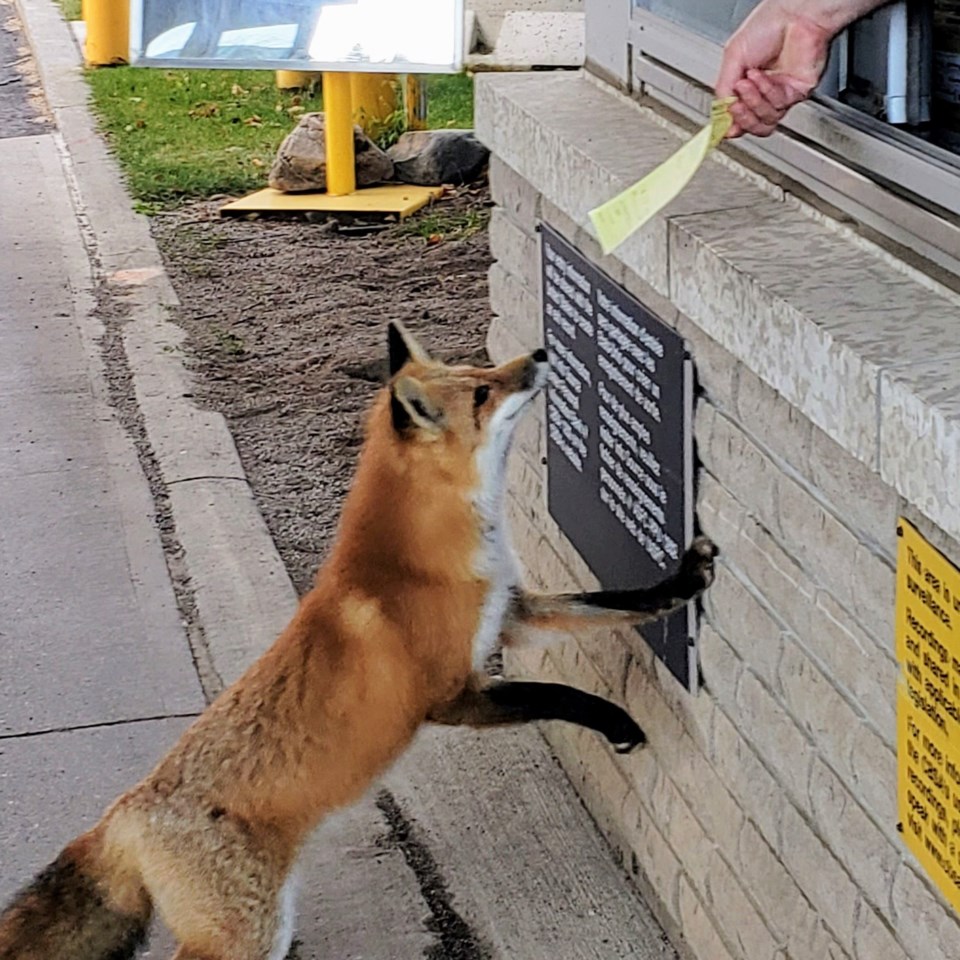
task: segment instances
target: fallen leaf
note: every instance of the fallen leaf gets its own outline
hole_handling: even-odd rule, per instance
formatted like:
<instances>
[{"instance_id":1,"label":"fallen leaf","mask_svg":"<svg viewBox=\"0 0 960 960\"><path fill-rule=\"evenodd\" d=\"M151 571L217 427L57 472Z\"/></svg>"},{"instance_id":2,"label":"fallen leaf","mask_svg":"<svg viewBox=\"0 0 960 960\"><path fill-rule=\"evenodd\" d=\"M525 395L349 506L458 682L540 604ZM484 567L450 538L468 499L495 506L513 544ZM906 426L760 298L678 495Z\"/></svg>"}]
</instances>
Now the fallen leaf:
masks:
<instances>
[{"instance_id":1,"label":"fallen leaf","mask_svg":"<svg viewBox=\"0 0 960 960\"><path fill-rule=\"evenodd\" d=\"M189 112L189 116L196 118L207 118L219 115L219 105L214 102L202 102L195 105Z\"/></svg>"},{"instance_id":2,"label":"fallen leaf","mask_svg":"<svg viewBox=\"0 0 960 960\"><path fill-rule=\"evenodd\" d=\"M259 158L255 157L251 158L251 162L255 167L261 168L265 166L265 161Z\"/></svg>"},{"instance_id":3,"label":"fallen leaf","mask_svg":"<svg viewBox=\"0 0 960 960\"><path fill-rule=\"evenodd\" d=\"M243 121L245 125L250 126L262 126L262 118L258 115L252 115Z\"/></svg>"},{"instance_id":4,"label":"fallen leaf","mask_svg":"<svg viewBox=\"0 0 960 960\"><path fill-rule=\"evenodd\" d=\"M430 245L435 245L440 243L444 240L442 234L435 233L427 236L427 243Z\"/></svg>"},{"instance_id":5,"label":"fallen leaf","mask_svg":"<svg viewBox=\"0 0 960 960\"><path fill-rule=\"evenodd\" d=\"M248 91L240 85L236 83L234 83L231 88L231 93L235 96L244 96L248 94Z\"/></svg>"}]
</instances>

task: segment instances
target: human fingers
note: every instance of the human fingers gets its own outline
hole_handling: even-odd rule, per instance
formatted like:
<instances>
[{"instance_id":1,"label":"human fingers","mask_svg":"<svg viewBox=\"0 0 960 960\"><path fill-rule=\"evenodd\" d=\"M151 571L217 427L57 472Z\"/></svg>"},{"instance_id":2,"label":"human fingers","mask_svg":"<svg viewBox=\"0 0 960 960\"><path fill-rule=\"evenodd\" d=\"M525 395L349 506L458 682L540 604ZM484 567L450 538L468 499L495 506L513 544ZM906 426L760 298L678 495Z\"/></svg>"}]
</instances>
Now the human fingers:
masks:
<instances>
[{"instance_id":1,"label":"human fingers","mask_svg":"<svg viewBox=\"0 0 960 960\"><path fill-rule=\"evenodd\" d=\"M744 131L735 120L728 129L724 137L726 139L733 139L743 135Z\"/></svg>"},{"instance_id":2,"label":"human fingers","mask_svg":"<svg viewBox=\"0 0 960 960\"><path fill-rule=\"evenodd\" d=\"M734 91L740 102L764 125L776 125L782 117L785 110L776 106L764 97L756 83L751 79L744 79L734 84Z\"/></svg>"},{"instance_id":3,"label":"human fingers","mask_svg":"<svg viewBox=\"0 0 960 960\"><path fill-rule=\"evenodd\" d=\"M791 104L788 92L782 84L775 83L769 74L761 70L753 69L747 71L747 79L753 83L762 98L774 108L779 111L785 111Z\"/></svg>"},{"instance_id":4,"label":"human fingers","mask_svg":"<svg viewBox=\"0 0 960 960\"><path fill-rule=\"evenodd\" d=\"M760 119L743 101L739 100L731 105L729 109L734 122L730 130L737 129L736 137L745 133L761 137L769 136L776 127L776 122L768 122ZM731 137L729 131L727 137Z\"/></svg>"},{"instance_id":5,"label":"human fingers","mask_svg":"<svg viewBox=\"0 0 960 960\"><path fill-rule=\"evenodd\" d=\"M750 70L747 77L753 81L759 91L766 101L784 112L797 103L807 99L812 91L813 87L810 83L778 71L772 71Z\"/></svg>"}]
</instances>

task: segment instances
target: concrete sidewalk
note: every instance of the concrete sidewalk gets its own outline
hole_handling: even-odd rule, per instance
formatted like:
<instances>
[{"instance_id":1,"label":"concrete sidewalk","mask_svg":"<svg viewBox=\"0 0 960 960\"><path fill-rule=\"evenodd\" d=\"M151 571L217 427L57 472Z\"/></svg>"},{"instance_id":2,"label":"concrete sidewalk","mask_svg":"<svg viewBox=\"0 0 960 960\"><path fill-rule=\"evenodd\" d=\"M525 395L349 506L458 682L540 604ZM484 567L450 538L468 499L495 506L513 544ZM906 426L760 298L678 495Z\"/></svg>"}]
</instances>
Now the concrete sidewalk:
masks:
<instances>
[{"instance_id":1,"label":"concrete sidewalk","mask_svg":"<svg viewBox=\"0 0 960 960\"><path fill-rule=\"evenodd\" d=\"M133 448L112 416L98 362L91 269L74 214L55 138L49 134L0 138L0 167L6 172L0 196L0 228L4 250L0 262L0 707L0 901L94 817L116 792L151 765L160 750L205 705L169 579L154 519L154 504ZM3 132L22 132L20 124L3 126Z\"/></svg>"},{"instance_id":2,"label":"concrete sidewalk","mask_svg":"<svg viewBox=\"0 0 960 960\"><path fill-rule=\"evenodd\" d=\"M195 407L181 357L182 332L168 322L165 307L176 302L144 218L134 215L115 168L89 118L77 48L51 0L19 0L20 14L39 69L51 122L27 137L18 123L0 143L0 238L0 660L0 901L4 900L155 762L193 715L271 641L296 603L292 588L263 523L222 417ZM433 960L673 958L658 926L624 876L535 729L478 735L456 730L428 730L370 799L330 820L306 853L295 957L299 959ZM150 955L162 956L170 941L161 934Z\"/></svg>"}]
</instances>

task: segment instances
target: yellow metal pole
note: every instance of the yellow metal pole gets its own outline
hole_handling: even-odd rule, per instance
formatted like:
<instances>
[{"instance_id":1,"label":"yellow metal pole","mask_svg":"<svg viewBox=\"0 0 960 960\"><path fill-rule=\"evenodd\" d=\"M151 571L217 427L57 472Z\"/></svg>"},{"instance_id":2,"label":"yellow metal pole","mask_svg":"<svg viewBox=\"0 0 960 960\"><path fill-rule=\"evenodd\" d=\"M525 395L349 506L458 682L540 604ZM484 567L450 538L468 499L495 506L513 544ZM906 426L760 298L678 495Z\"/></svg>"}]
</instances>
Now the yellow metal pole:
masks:
<instances>
[{"instance_id":1,"label":"yellow metal pole","mask_svg":"<svg viewBox=\"0 0 960 960\"><path fill-rule=\"evenodd\" d=\"M82 0L82 15L86 25L86 37L84 47L84 58L87 66L99 66L121 64L129 61L129 0Z\"/></svg>"},{"instance_id":2,"label":"yellow metal pole","mask_svg":"<svg viewBox=\"0 0 960 960\"><path fill-rule=\"evenodd\" d=\"M326 167L327 193L332 196L348 195L355 191L356 187L350 74L341 72L324 72L322 80L325 123Z\"/></svg>"},{"instance_id":3,"label":"yellow metal pole","mask_svg":"<svg viewBox=\"0 0 960 960\"><path fill-rule=\"evenodd\" d=\"M426 89L417 76L413 75L406 75L404 86L404 103L406 118L406 129L411 130L425 129L427 124L426 106L427 108Z\"/></svg>"},{"instance_id":4,"label":"yellow metal pole","mask_svg":"<svg viewBox=\"0 0 960 960\"><path fill-rule=\"evenodd\" d=\"M377 129L397 110L397 77L392 74L370 73L349 73L354 122L360 125L368 135L376 135Z\"/></svg>"},{"instance_id":5,"label":"yellow metal pole","mask_svg":"<svg viewBox=\"0 0 960 960\"><path fill-rule=\"evenodd\" d=\"M281 70L275 71L275 79L278 89L297 89L309 87L318 77L318 73L311 71Z\"/></svg>"}]
</instances>

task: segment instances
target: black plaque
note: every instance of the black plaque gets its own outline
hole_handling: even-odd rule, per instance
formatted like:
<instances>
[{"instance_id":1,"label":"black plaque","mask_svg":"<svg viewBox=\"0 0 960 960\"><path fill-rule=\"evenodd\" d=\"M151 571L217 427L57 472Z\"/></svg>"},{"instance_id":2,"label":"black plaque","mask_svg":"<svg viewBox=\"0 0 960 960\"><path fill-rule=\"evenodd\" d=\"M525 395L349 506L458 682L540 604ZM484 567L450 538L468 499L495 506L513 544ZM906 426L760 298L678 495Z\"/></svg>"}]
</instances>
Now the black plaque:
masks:
<instances>
[{"instance_id":1,"label":"black plaque","mask_svg":"<svg viewBox=\"0 0 960 960\"><path fill-rule=\"evenodd\" d=\"M541 224L544 339L550 355L551 375L547 392L548 507L553 516L606 590L654 583L675 570L693 532L692 461L692 363L682 338L547 226ZM697 689L695 610L692 603L672 616L639 631L677 679L692 693Z\"/></svg>"}]
</instances>

